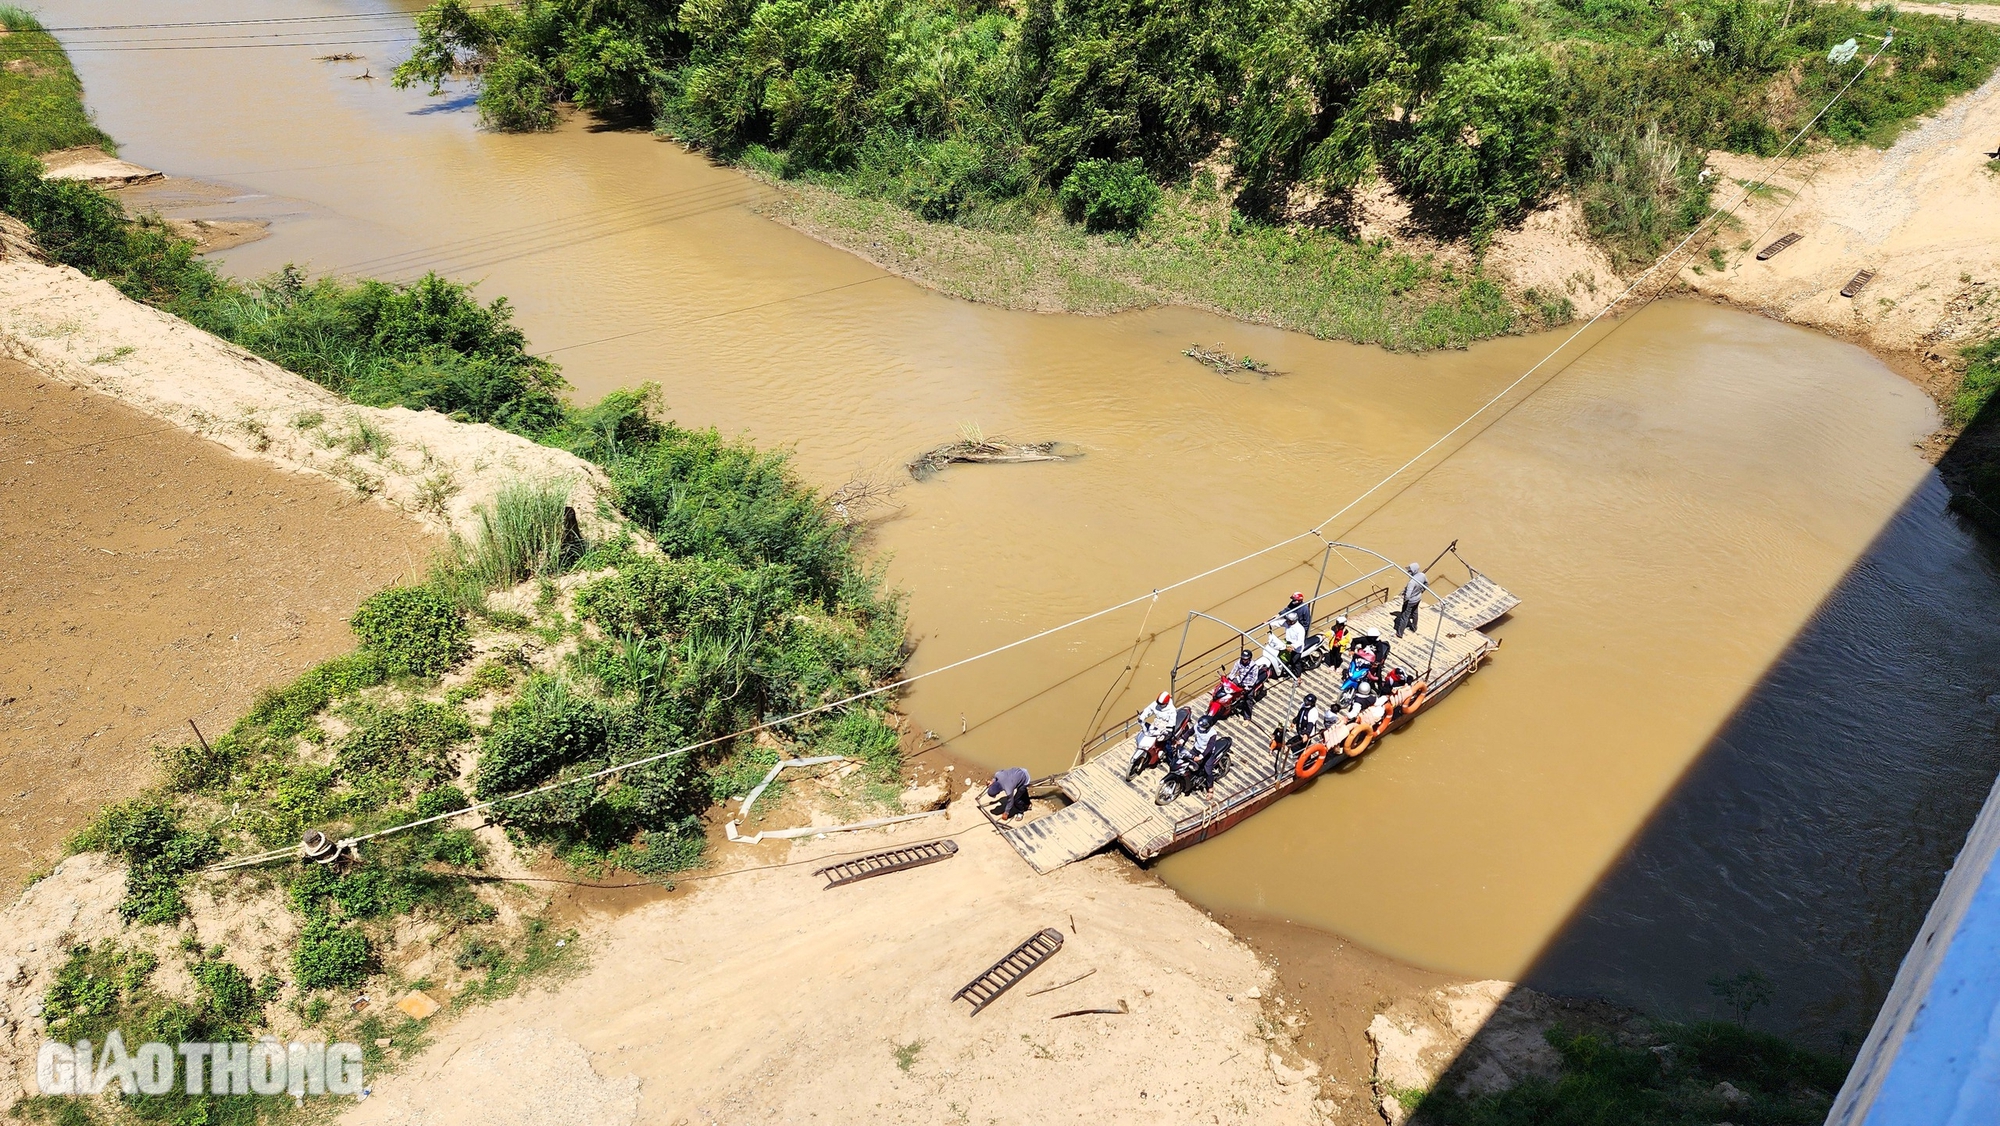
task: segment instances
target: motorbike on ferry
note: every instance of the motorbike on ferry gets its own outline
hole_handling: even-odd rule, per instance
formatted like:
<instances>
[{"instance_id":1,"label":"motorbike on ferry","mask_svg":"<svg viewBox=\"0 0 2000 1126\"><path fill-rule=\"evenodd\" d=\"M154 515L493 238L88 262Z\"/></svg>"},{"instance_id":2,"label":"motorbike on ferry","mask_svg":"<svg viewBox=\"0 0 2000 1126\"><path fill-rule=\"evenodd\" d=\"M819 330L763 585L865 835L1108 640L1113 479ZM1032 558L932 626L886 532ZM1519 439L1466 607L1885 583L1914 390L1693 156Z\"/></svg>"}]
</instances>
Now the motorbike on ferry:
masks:
<instances>
[{"instance_id":1,"label":"motorbike on ferry","mask_svg":"<svg viewBox=\"0 0 2000 1126\"><path fill-rule=\"evenodd\" d=\"M1234 714L1251 695L1250 691L1229 677L1225 675L1218 683L1212 694L1205 714L1219 722Z\"/></svg>"},{"instance_id":2,"label":"motorbike on ferry","mask_svg":"<svg viewBox=\"0 0 2000 1126\"><path fill-rule=\"evenodd\" d=\"M1227 768L1231 746L1230 736L1216 733L1207 743L1206 751L1197 750L1192 739L1177 746L1169 760L1169 767L1162 779L1155 805L1166 805L1184 795L1212 788L1216 780Z\"/></svg>"},{"instance_id":3,"label":"motorbike on ferry","mask_svg":"<svg viewBox=\"0 0 2000 1126\"><path fill-rule=\"evenodd\" d=\"M1193 708L1184 705L1176 710L1173 727L1163 734L1150 729L1143 731L1137 736L1126 776L1127 781L1137 777L1141 772L1165 760L1171 768L1173 750L1189 739L1193 730Z\"/></svg>"}]
</instances>

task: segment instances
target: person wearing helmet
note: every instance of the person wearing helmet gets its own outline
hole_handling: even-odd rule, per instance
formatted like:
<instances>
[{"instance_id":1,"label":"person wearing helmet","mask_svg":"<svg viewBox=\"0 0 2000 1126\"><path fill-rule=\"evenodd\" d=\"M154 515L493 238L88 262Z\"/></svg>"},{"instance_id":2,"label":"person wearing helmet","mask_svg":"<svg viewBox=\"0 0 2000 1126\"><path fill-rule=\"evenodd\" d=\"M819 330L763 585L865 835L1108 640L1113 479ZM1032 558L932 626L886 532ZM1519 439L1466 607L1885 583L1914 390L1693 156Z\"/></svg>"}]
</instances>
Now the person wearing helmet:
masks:
<instances>
[{"instance_id":1,"label":"person wearing helmet","mask_svg":"<svg viewBox=\"0 0 2000 1126\"><path fill-rule=\"evenodd\" d=\"M1239 687L1243 693L1237 706L1246 718L1254 719L1253 714L1256 690L1261 685L1264 673L1253 657L1252 651L1246 648L1241 650L1236 661L1224 675Z\"/></svg>"},{"instance_id":2,"label":"person wearing helmet","mask_svg":"<svg viewBox=\"0 0 2000 1126\"><path fill-rule=\"evenodd\" d=\"M1406 630L1415 631L1417 627L1420 602L1423 593L1427 588L1427 577L1418 563L1412 562L1406 569L1409 577L1404 590L1402 605L1395 618L1394 627L1397 637L1402 637Z\"/></svg>"},{"instance_id":3,"label":"person wearing helmet","mask_svg":"<svg viewBox=\"0 0 2000 1126\"><path fill-rule=\"evenodd\" d=\"M1215 717L1204 716L1196 723L1196 730L1190 750L1191 761L1197 764L1206 782L1212 786L1215 779L1216 760L1229 743L1228 736L1223 734Z\"/></svg>"},{"instance_id":4,"label":"person wearing helmet","mask_svg":"<svg viewBox=\"0 0 2000 1126\"><path fill-rule=\"evenodd\" d=\"M1293 728L1306 743L1314 742L1333 716L1330 711L1319 706L1317 694L1307 693L1304 697L1293 721Z\"/></svg>"},{"instance_id":5,"label":"person wearing helmet","mask_svg":"<svg viewBox=\"0 0 2000 1126\"><path fill-rule=\"evenodd\" d=\"M1139 716L1142 727L1153 731L1162 737L1172 732L1176 719L1176 706L1171 691L1163 691L1152 704L1143 709Z\"/></svg>"},{"instance_id":6,"label":"person wearing helmet","mask_svg":"<svg viewBox=\"0 0 2000 1126\"><path fill-rule=\"evenodd\" d=\"M1371 655L1369 663L1376 667L1380 667L1387 661L1390 651L1390 643L1383 638L1379 629L1372 627L1365 630L1361 638L1357 643L1357 647L1367 649Z\"/></svg>"},{"instance_id":7,"label":"person wearing helmet","mask_svg":"<svg viewBox=\"0 0 2000 1126\"><path fill-rule=\"evenodd\" d=\"M1302 592L1294 591L1279 617L1296 623L1303 629L1310 629L1312 610Z\"/></svg>"},{"instance_id":8,"label":"person wearing helmet","mask_svg":"<svg viewBox=\"0 0 2000 1126\"><path fill-rule=\"evenodd\" d=\"M1163 691L1156 699L1139 713L1132 763L1129 773L1136 774L1143 764L1153 762L1161 755L1171 752L1171 741L1177 724L1178 710L1170 691Z\"/></svg>"}]
</instances>

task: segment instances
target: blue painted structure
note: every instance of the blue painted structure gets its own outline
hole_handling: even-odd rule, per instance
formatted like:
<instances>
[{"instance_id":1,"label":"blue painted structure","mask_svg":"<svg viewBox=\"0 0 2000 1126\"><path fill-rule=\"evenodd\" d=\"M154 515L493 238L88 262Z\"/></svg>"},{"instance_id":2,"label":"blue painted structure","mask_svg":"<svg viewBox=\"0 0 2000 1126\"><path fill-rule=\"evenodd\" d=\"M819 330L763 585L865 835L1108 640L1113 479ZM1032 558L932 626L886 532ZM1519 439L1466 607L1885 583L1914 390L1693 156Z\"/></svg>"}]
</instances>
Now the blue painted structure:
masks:
<instances>
[{"instance_id":1,"label":"blue painted structure","mask_svg":"<svg viewBox=\"0 0 2000 1126\"><path fill-rule=\"evenodd\" d=\"M1900 969L1882 1009L1829 1116L1827 1126L2000 1126L2000 863L2000 784L1996 784Z\"/></svg>"}]
</instances>

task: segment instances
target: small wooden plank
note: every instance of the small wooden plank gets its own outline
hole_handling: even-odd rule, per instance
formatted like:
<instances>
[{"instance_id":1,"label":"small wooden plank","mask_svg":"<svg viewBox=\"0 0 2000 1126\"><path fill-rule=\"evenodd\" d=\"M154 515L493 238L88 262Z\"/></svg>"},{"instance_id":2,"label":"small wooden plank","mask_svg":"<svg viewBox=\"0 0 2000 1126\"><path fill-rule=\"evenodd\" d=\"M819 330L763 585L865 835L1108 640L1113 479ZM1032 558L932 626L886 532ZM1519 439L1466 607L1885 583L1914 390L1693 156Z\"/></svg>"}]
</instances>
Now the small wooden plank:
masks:
<instances>
[{"instance_id":1,"label":"small wooden plank","mask_svg":"<svg viewBox=\"0 0 2000 1126\"><path fill-rule=\"evenodd\" d=\"M1760 261L1767 260L1798 242L1802 237L1799 233L1793 232L1785 235L1768 245L1756 255L1756 259Z\"/></svg>"},{"instance_id":2,"label":"small wooden plank","mask_svg":"<svg viewBox=\"0 0 2000 1126\"><path fill-rule=\"evenodd\" d=\"M1875 276L1875 271L1865 269L1856 273L1847 285L1840 292L1840 296L1851 299L1858 295L1872 280Z\"/></svg>"}]
</instances>

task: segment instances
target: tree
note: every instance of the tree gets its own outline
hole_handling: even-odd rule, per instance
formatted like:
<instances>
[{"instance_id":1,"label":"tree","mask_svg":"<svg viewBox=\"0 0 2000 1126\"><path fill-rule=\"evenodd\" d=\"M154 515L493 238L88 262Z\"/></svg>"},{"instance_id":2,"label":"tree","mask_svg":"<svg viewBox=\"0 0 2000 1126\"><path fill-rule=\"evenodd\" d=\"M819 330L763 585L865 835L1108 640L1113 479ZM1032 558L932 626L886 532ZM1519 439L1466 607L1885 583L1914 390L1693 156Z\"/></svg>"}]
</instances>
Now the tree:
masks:
<instances>
[{"instance_id":1,"label":"tree","mask_svg":"<svg viewBox=\"0 0 2000 1126\"><path fill-rule=\"evenodd\" d=\"M1557 110L1550 65L1539 55L1516 54L1454 63L1443 72L1440 89L1389 147L1387 164L1400 189L1420 207L1468 224L1476 244L1485 242L1494 230L1518 219L1541 200L1556 182Z\"/></svg>"}]
</instances>

